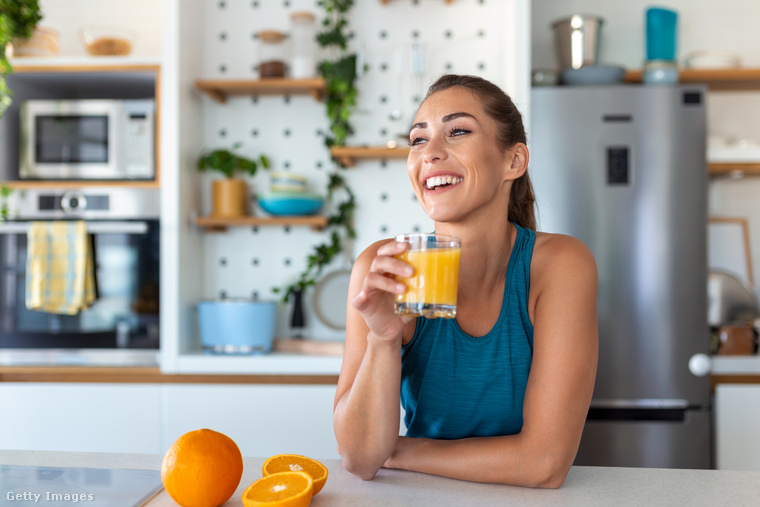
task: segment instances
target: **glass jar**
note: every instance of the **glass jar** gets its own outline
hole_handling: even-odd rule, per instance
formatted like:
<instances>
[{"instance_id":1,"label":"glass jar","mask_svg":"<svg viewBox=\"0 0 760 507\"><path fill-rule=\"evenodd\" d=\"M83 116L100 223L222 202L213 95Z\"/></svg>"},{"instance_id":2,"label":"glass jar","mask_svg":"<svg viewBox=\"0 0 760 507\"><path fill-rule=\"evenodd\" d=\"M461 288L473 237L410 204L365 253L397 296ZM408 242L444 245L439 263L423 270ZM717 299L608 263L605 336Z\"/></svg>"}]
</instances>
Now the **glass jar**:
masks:
<instances>
[{"instance_id":1,"label":"glass jar","mask_svg":"<svg viewBox=\"0 0 760 507\"><path fill-rule=\"evenodd\" d=\"M290 35L292 42L292 52L290 70L291 77L296 78L310 78L316 76L316 63L315 59L316 47L316 36L315 15L307 11L296 11L291 14L291 30Z\"/></svg>"},{"instance_id":2,"label":"glass jar","mask_svg":"<svg viewBox=\"0 0 760 507\"><path fill-rule=\"evenodd\" d=\"M286 73L285 56L285 46L284 42L286 37L284 33L276 30L265 30L259 32L260 46L260 53L259 74L260 78L280 78L284 77Z\"/></svg>"},{"instance_id":3,"label":"glass jar","mask_svg":"<svg viewBox=\"0 0 760 507\"><path fill-rule=\"evenodd\" d=\"M643 73L643 82L647 85L673 85L679 83L679 73L676 61L666 60L653 60L645 62Z\"/></svg>"}]
</instances>

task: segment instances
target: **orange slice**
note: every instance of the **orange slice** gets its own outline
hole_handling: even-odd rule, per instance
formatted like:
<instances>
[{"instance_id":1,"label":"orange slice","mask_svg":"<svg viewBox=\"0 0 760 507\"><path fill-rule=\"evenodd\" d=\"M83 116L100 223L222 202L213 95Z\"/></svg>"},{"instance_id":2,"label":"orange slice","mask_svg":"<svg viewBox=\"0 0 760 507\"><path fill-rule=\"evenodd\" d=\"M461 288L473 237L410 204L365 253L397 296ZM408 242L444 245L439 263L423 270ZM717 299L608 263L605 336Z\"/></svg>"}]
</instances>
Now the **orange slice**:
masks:
<instances>
[{"instance_id":1,"label":"orange slice","mask_svg":"<svg viewBox=\"0 0 760 507\"><path fill-rule=\"evenodd\" d=\"M303 471L310 475L313 481L313 495L316 495L323 487L326 481L328 474L327 468L320 462L311 458L304 456L292 454L283 454L273 456L267 459L262 468L263 475L267 476L275 473L289 471Z\"/></svg>"},{"instance_id":2,"label":"orange slice","mask_svg":"<svg viewBox=\"0 0 760 507\"><path fill-rule=\"evenodd\" d=\"M297 472L282 472L263 477L250 485L243 493L242 500L245 507L305 507L310 504L312 496L313 482L308 473Z\"/></svg>"}]
</instances>

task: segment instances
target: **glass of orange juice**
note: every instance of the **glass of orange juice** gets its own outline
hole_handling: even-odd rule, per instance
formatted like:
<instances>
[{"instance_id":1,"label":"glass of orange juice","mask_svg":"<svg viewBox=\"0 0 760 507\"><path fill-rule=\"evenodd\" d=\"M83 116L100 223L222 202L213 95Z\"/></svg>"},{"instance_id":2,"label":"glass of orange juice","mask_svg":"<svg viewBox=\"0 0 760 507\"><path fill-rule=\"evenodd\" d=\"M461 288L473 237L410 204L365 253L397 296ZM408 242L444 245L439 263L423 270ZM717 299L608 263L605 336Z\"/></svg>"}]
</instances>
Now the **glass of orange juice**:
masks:
<instances>
[{"instance_id":1,"label":"glass of orange juice","mask_svg":"<svg viewBox=\"0 0 760 507\"><path fill-rule=\"evenodd\" d=\"M406 251L396 257L412 265L415 271L410 278L395 277L407 286L407 292L396 296L394 313L405 316L423 316L429 318L455 318L456 310L461 240L457 237L431 233L398 234L394 240L408 244Z\"/></svg>"}]
</instances>

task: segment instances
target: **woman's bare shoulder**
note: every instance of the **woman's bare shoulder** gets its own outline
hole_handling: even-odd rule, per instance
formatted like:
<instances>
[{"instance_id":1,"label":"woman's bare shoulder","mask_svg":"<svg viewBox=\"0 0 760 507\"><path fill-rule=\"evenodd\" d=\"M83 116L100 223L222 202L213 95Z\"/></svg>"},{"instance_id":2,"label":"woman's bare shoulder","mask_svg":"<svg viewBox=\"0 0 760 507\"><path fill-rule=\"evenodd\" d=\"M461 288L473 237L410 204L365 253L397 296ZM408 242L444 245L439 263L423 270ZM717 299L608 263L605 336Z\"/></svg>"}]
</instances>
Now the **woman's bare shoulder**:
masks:
<instances>
[{"instance_id":1,"label":"woman's bare shoulder","mask_svg":"<svg viewBox=\"0 0 760 507\"><path fill-rule=\"evenodd\" d=\"M578 239L568 235L540 232L536 232L531 268L531 280L540 279L545 276L556 277L562 275L577 275L587 277L591 276L596 277L596 264L592 253L585 243Z\"/></svg>"}]
</instances>

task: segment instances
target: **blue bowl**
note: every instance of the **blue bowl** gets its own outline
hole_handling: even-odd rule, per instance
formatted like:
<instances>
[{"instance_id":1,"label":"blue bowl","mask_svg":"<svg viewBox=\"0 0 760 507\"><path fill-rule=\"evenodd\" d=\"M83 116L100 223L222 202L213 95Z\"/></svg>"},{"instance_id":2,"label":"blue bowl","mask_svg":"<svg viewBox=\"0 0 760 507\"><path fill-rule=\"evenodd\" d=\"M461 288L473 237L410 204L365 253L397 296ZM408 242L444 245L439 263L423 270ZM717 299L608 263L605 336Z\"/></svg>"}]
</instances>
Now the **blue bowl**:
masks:
<instances>
[{"instance_id":1,"label":"blue bowl","mask_svg":"<svg viewBox=\"0 0 760 507\"><path fill-rule=\"evenodd\" d=\"M323 198L319 195L304 193L285 193L273 192L271 193L259 195L258 202L262 209L271 215L284 216L312 215L319 211L323 204Z\"/></svg>"}]
</instances>

